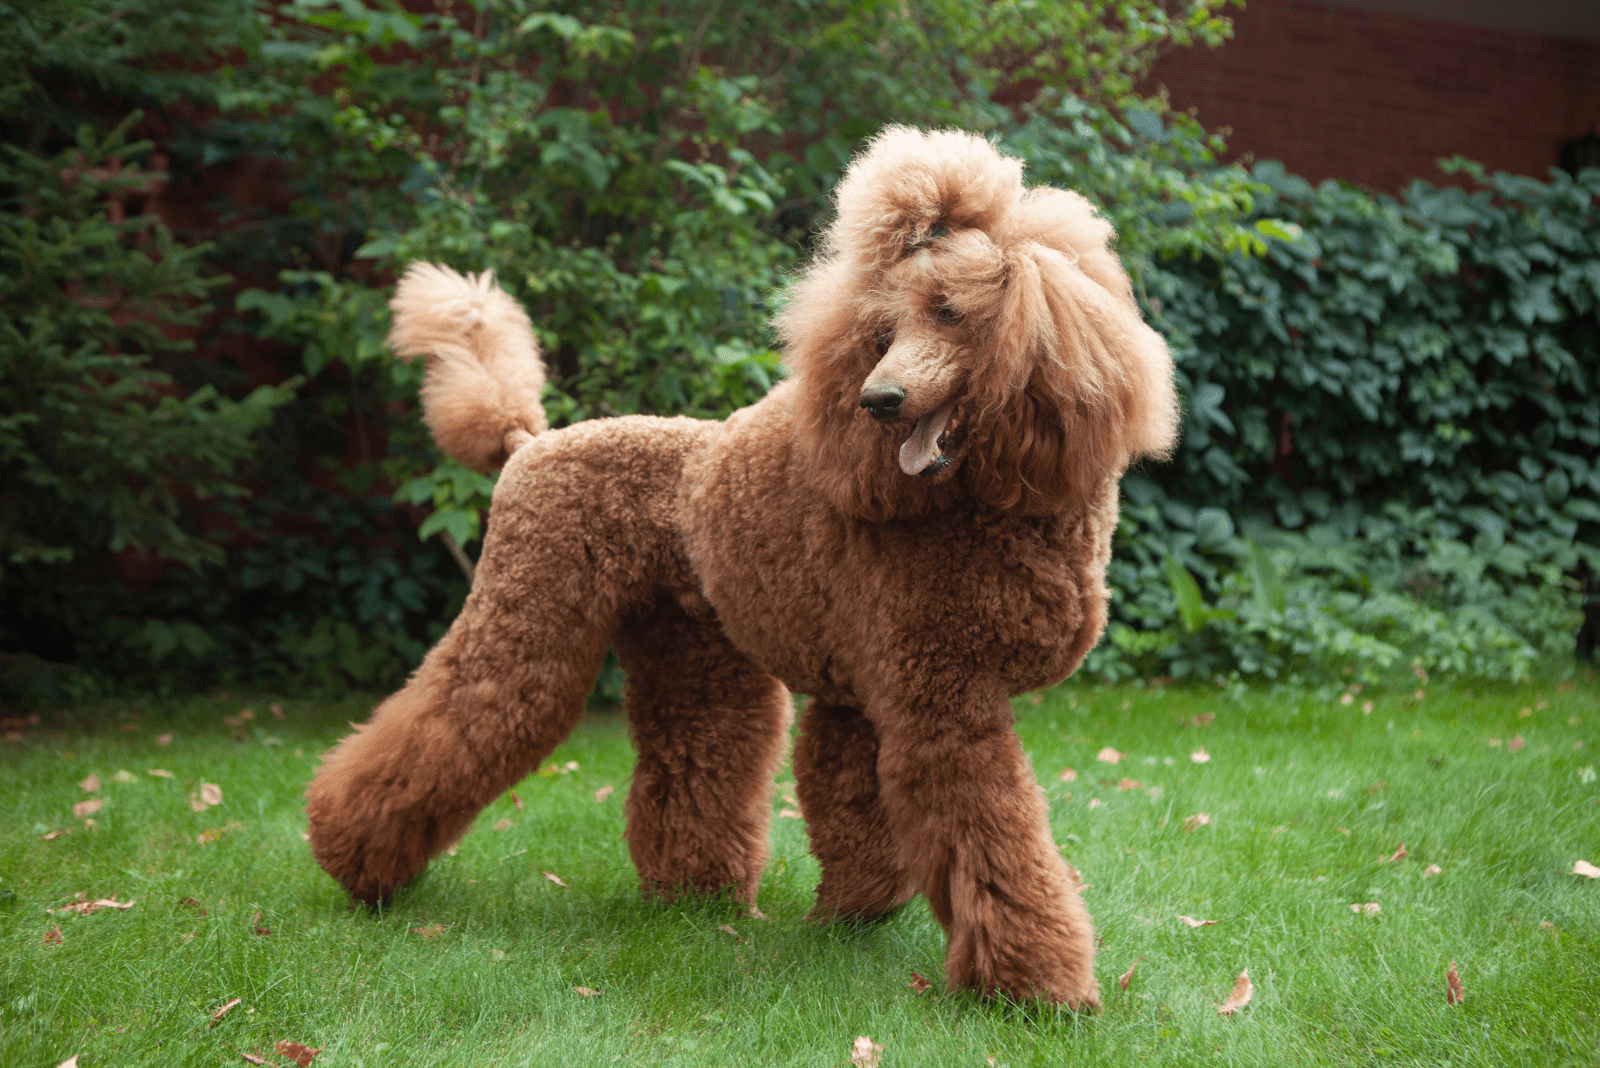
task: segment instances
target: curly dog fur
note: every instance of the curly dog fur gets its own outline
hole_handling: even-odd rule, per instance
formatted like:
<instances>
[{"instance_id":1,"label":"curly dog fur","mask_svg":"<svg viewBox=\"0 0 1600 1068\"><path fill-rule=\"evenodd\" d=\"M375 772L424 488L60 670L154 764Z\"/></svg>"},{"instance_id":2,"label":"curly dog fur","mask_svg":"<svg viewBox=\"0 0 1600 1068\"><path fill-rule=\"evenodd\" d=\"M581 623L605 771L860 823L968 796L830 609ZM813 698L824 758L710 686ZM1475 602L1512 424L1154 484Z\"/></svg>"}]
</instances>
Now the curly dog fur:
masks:
<instances>
[{"instance_id":1,"label":"curly dog fur","mask_svg":"<svg viewBox=\"0 0 1600 1068\"><path fill-rule=\"evenodd\" d=\"M789 691L810 695L793 761L801 805L823 873L813 918L875 917L921 892L948 934L947 983L1085 1008L1098 1005L1092 923L1048 829L1046 802L1014 732L1008 697L1063 680L1097 641L1106 620L1105 570L1117 517L1119 477L1133 459L1170 450L1178 420L1169 355L1141 318L1106 224L1078 194L1022 185L1022 164L969 134L891 128L848 169L822 254L792 288L778 321L792 375L761 401L720 422L642 417L595 420L549 433L538 401L543 369L524 313L492 280L414 264L397 289L392 344L401 355L427 357L426 418L443 449L480 469L502 467L476 581L458 619L406 685L330 753L307 794L315 858L360 901L382 899L465 833L478 811L534 768L574 728L608 645L615 647L628 674L627 710L639 759L626 805L626 837L646 893L730 892L753 904L767 856L773 782L791 723Z\"/></svg>"}]
</instances>

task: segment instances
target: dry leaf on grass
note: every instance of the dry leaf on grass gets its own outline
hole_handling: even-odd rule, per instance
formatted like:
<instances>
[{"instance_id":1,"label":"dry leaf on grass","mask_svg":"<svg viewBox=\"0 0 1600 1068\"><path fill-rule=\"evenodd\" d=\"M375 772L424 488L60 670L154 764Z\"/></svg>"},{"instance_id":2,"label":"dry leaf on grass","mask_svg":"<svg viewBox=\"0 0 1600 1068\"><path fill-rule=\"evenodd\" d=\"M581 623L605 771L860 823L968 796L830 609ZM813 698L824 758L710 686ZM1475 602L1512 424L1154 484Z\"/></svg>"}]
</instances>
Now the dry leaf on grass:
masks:
<instances>
[{"instance_id":1,"label":"dry leaf on grass","mask_svg":"<svg viewBox=\"0 0 1600 1068\"><path fill-rule=\"evenodd\" d=\"M1436 864L1429 864L1422 873L1424 878L1429 878L1441 874L1442 869Z\"/></svg>"},{"instance_id":2,"label":"dry leaf on grass","mask_svg":"<svg viewBox=\"0 0 1600 1068\"><path fill-rule=\"evenodd\" d=\"M71 807L75 818L83 819L101 810L105 803L103 799L96 798L76 803Z\"/></svg>"},{"instance_id":3,"label":"dry leaf on grass","mask_svg":"<svg viewBox=\"0 0 1600 1068\"><path fill-rule=\"evenodd\" d=\"M1138 965L1144 958L1137 958L1119 978L1118 982L1121 989L1126 990L1133 978Z\"/></svg>"},{"instance_id":4,"label":"dry leaf on grass","mask_svg":"<svg viewBox=\"0 0 1600 1068\"><path fill-rule=\"evenodd\" d=\"M779 813L779 818L788 818L799 819L803 818L802 813L787 807L783 807Z\"/></svg>"},{"instance_id":5,"label":"dry leaf on grass","mask_svg":"<svg viewBox=\"0 0 1600 1068\"><path fill-rule=\"evenodd\" d=\"M1215 718L1215 712L1206 712L1191 717L1190 724L1195 727L1202 727L1210 724Z\"/></svg>"},{"instance_id":6,"label":"dry leaf on grass","mask_svg":"<svg viewBox=\"0 0 1600 1068\"><path fill-rule=\"evenodd\" d=\"M1188 915L1179 915L1177 918L1192 928L1197 928L1209 925L1214 925L1219 921L1211 920L1200 920Z\"/></svg>"},{"instance_id":7,"label":"dry leaf on grass","mask_svg":"<svg viewBox=\"0 0 1600 1068\"><path fill-rule=\"evenodd\" d=\"M855 1068L879 1068L880 1060L884 1047L876 1043L868 1036L857 1036L853 1044L850 1063Z\"/></svg>"},{"instance_id":8,"label":"dry leaf on grass","mask_svg":"<svg viewBox=\"0 0 1600 1068\"><path fill-rule=\"evenodd\" d=\"M78 784L80 788L86 792L95 792L101 789L102 784L97 774L92 773Z\"/></svg>"},{"instance_id":9,"label":"dry leaf on grass","mask_svg":"<svg viewBox=\"0 0 1600 1068\"><path fill-rule=\"evenodd\" d=\"M911 980L907 985L908 988L913 990L916 994L920 995L931 989L932 985L929 981L918 973L913 972Z\"/></svg>"},{"instance_id":10,"label":"dry leaf on grass","mask_svg":"<svg viewBox=\"0 0 1600 1068\"><path fill-rule=\"evenodd\" d=\"M1073 782L1077 780L1078 776L1077 772L1071 767L1067 767L1060 773L1060 782Z\"/></svg>"},{"instance_id":11,"label":"dry leaf on grass","mask_svg":"<svg viewBox=\"0 0 1600 1068\"><path fill-rule=\"evenodd\" d=\"M594 795L596 802L604 802L614 791L614 786L607 784L596 790Z\"/></svg>"},{"instance_id":12,"label":"dry leaf on grass","mask_svg":"<svg viewBox=\"0 0 1600 1068\"><path fill-rule=\"evenodd\" d=\"M121 784L128 784L138 781L136 776L132 773L124 769L116 772L111 781Z\"/></svg>"},{"instance_id":13,"label":"dry leaf on grass","mask_svg":"<svg viewBox=\"0 0 1600 1068\"><path fill-rule=\"evenodd\" d=\"M69 914L86 915L104 909L126 910L134 905L136 899L131 899L126 902L117 902L114 895L110 898L91 901L85 900L56 909L46 909L50 914Z\"/></svg>"},{"instance_id":14,"label":"dry leaf on grass","mask_svg":"<svg viewBox=\"0 0 1600 1068\"><path fill-rule=\"evenodd\" d=\"M567 884L557 875L551 872L543 871L540 873L548 880L555 885L562 888L569 888Z\"/></svg>"},{"instance_id":15,"label":"dry leaf on grass","mask_svg":"<svg viewBox=\"0 0 1600 1068\"><path fill-rule=\"evenodd\" d=\"M1597 867L1585 860L1580 859L1575 862L1572 874L1584 876L1591 878L1600 878L1600 867Z\"/></svg>"},{"instance_id":16,"label":"dry leaf on grass","mask_svg":"<svg viewBox=\"0 0 1600 1068\"><path fill-rule=\"evenodd\" d=\"M219 785L212 783L202 783L200 790L200 798L209 806L220 805L223 801L223 794Z\"/></svg>"},{"instance_id":17,"label":"dry leaf on grass","mask_svg":"<svg viewBox=\"0 0 1600 1068\"><path fill-rule=\"evenodd\" d=\"M54 831L41 836L42 840L47 841L52 841L61 836L70 833L70 831Z\"/></svg>"},{"instance_id":18,"label":"dry leaf on grass","mask_svg":"<svg viewBox=\"0 0 1600 1068\"><path fill-rule=\"evenodd\" d=\"M208 912L199 901L191 897L184 897L179 901L180 906L186 907L197 911L197 914L202 917L207 916Z\"/></svg>"},{"instance_id":19,"label":"dry leaf on grass","mask_svg":"<svg viewBox=\"0 0 1600 1068\"><path fill-rule=\"evenodd\" d=\"M1126 754L1111 747L1104 747L1096 756L1097 761L1113 764L1117 764Z\"/></svg>"},{"instance_id":20,"label":"dry leaf on grass","mask_svg":"<svg viewBox=\"0 0 1600 1068\"><path fill-rule=\"evenodd\" d=\"M257 907L252 921L252 925L255 933L260 936L270 936L273 932L269 929L264 928L259 925L259 921L261 914L261 910Z\"/></svg>"},{"instance_id":21,"label":"dry leaf on grass","mask_svg":"<svg viewBox=\"0 0 1600 1068\"><path fill-rule=\"evenodd\" d=\"M1375 915L1381 913L1381 904L1374 902L1367 903L1352 903L1349 907L1351 911L1358 914Z\"/></svg>"},{"instance_id":22,"label":"dry leaf on grass","mask_svg":"<svg viewBox=\"0 0 1600 1068\"><path fill-rule=\"evenodd\" d=\"M577 993L586 998L594 997L599 995L601 992L595 989L583 986L574 986L572 989Z\"/></svg>"},{"instance_id":23,"label":"dry leaf on grass","mask_svg":"<svg viewBox=\"0 0 1600 1068\"><path fill-rule=\"evenodd\" d=\"M515 808L521 811L525 807L524 803L516 793L515 791L512 791L510 795Z\"/></svg>"},{"instance_id":24,"label":"dry leaf on grass","mask_svg":"<svg viewBox=\"0 0 1600 1068\"><path fill-rule=\"evenodd\" d=\"M268 709L275 719L280 721L284 719L285 713L280 703L273 702L268 705Z\"/></svg>"},{"instance_id":25,"label":"dry leaf on grass","mask_svg":"<svg viewBox=\"0 0 1600 1068\"><path fill-rule=\"evenodd\" d=\"M1455 962L1451 960L1448 966L1447 977L1447 1005L1454 1005L1464 1001L1464 991L1458 975Z\"/></svg>"},{"instance_id":26,"label":"dry leaf on grass","mask_svg":"<svg viewBox=\"0 0 1600 1068\"><path fill-rule=\"evenodd\" d=\"M43 946L62 945L64 938L58 926L45 933L42 939Z\"/></svg>"},{"instance_id":27,"label":"dry leaf on grass","mask_svg":"<svg viewBox=\"0 0 1600 1068\"><path fill-rule=\"evenodd\" d=\"M498 832L508 830L512 825L510 818L502 818L493 825L493 830Z\"/></svg>"},{"instance_id":28,"label":"dry leaf on grass","mask_svg":"<svg viewBox=\"0 0 1600 1068\"><path fill-rule=\"evenodd\" d=\"M74 1054L65 1061L56 1067L58 1068L78 1068L78 1055Z\"/></svg>"},{"instance_id":29,"label":"dry leaf on grass","mask_svg":"<svg viewBox=\"0 0 1600 1068\"><path fill-rule=\"evenodd\" d=\"M279 1056L284 1057L292 1061L301 1068L308 1068L317 1054L321 1052L321 1048L315 1048L299 1043L280 1039L274 1046L274 1052Z\"/></svg>"},{"instance_id":30,"label":"dry leaf on grass","mask_svg":"<svg viewBox=\"0 0 1600 1068\"><path fill-rule=\"evenodd\" d=\"M216 1011L210 1021L209 1028L215 1028L222 1020L228 1012L242 1002L242 998L237 997L227 1002Z\"/></svg>"},{"instance_id":31,"label":"dry leaf on grass","mask_svg":"<svg viewBox=\"0 0 1600 1068\"><path fill-rule=\"evenodd\" d=\"M234 1047L235 1051L244 1060L248 1063L259 1066L268 1065L272 1063L268 1058L257 1053L247 1053Z\"/></svg>"},{"instance_id":32,"label":"dry leaf on grass","mask_svg":"<svg viewBox=\"0 0 1600 1068\"><path fill-rule=\"evenodd\" d=\"M1506 748L1508 752L1517 752L1525 748L1525 741L1522 736L1518 735L1507 741Z\"/></svg>"},{"instance_id":33,"label":"dry leaf on grass","mask_svg":"<svg viewBox=\"0 0 1600 1068\"><path fill-rule=\"evenodd\" d=\"M1380 861L1384 863L1395 862L1406 858L1409 854L1403 841L1398 846L1394 853Z\"/></svg>"},{"instance_id":34,"label":"dry leaf on grass","mask_svg":"<svg viewBox=\"0 0 1600 1068\"><path fill-rule=\"evenodd\" d=\"M1191 761L1195 763L1205 763L1210 761L1211 757L1203 746L1191 754Z\"/></svg>"},{"instance_id":35,"label":"dry leaf on grass","mask_svg":"<svg viewBox=\"0 0 1600 1068\"><path fill-rule=\"evenodd\" d=\"M1232 991L1224 1004L1218 1006L1218 1015L1231 1015L1236 1013L1250 1002L1253 995L1253 985L1248 976L1248 969L1240 971Z\"/></svg>"},{"instance_id":36,"label":"dry leaf on grass","mask_svg":"<svg viewBox=\"0 0 1600 1068\"><path fill-rule=\"evenodd\" d=\"M174 735L170 732L166 732L157 736L154 741L157 746L164 747L170 745L174 739Z\"/></svg>"},{"instance_id":37,"label":"dry leaf on grass","mask_svg":"<svg viewBox=\"0 0 1600 1068\"><path fill-rule=\"evenodd\" d=\"M1123 778L1118 784L1118 789L1123 791L1135 789L1139 789L1141 784L1136 780L1129 778Z\"/></svg>"},{"instance_id":38,"label":"dry leaf on grass","mask_svg":"<svg viewBox=\"0 0 1600 1068\"><path fill-rule=\"evenodd\" d=\"M1213 817L1207 813L1202 812L1193 815L1184 820L1183 827L1186 832L1192 832L1201 826L1210 825L1213 821Z\"/></svg>"},{"instance_id":39,"label":"dry leaf on grass","mask_svg":"<svg viewBox=\"0 0 1600 1068\"><path fill-rule=\"evenodd\" d=\"M439 937L449 929L449 925L432 924L427 926L410 929L408 933L422 936L425 939L431 939Z\"/></svg>"}]
</instances>

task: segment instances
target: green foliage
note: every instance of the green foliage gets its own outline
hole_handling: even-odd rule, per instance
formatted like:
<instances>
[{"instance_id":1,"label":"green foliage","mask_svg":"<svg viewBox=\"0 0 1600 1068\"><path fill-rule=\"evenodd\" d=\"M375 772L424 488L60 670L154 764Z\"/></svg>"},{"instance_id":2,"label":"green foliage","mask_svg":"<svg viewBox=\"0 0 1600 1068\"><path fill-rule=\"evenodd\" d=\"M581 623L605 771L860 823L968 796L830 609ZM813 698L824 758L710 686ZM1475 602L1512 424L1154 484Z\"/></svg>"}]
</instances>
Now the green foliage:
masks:
<instances>
[{"instance_id":1,"label":"green foliage","mask_svg":"<svg viewBox=\"0 0 1600 1068\"><path fill-rule=\"evenodd\" d=\"M159 554L189 564L222 559L219 546L180 524L179 492L188 492L218 508L245 491L231 479L236 466L253 452L252 436L293 392L293 385L261 387L236 402L207 385L185 394L171 375L153 366L151 361L191 347L173 334L200 321L207 293L222 280L207 276L201 262L206 248L180 246L154 216L108 217L107 203L162 176L133 167L150 145L123 141L130 120L103 137L84 127L74 147L47 159L7 146L0 161L0 300L0 558L8 568L60 564L80 553L129 550Z\"/></svg>"}]
</instances>

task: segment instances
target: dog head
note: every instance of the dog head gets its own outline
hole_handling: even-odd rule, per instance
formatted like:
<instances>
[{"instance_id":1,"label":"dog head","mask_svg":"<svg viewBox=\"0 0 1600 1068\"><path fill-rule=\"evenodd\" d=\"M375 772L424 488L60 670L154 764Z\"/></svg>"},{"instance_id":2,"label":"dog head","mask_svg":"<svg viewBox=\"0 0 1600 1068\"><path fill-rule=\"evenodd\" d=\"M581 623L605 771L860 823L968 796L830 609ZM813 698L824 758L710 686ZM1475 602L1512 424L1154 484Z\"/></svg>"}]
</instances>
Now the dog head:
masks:
<instances>
[{"instance_id":1,"label":"dog head","mask_svg":"<svg viewBox=\"0 0 1600 1068\"><path fill-rule=\"evenodd\" d=\"M1171 360L1162 339L1144 323L1121 263L1109 248L1113 230L1079 194L1022 184L1022 164L974 135L891 127L852 164L837 192L838 216L826 235L823 254L795 285L777 322L787 344L807 461L836 505L873 520L910 515L963 501L1011 512L1044 515L1085 499L1140 455L1165 455L1176 438L1177 407Z\"/></svg>"}]
</instances>

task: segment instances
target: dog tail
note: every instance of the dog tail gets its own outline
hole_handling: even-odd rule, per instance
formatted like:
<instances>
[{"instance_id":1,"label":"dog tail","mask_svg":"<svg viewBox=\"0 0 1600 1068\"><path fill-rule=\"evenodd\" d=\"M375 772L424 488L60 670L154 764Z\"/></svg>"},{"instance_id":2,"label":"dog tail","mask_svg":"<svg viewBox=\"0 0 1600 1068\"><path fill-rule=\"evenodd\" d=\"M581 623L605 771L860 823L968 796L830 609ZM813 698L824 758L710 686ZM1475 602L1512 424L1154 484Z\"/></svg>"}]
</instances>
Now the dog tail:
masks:
<instances>
[{"instance_id":1,"label":"dog tail","mask_svg":"<svg viewBox=\"0 0 1600 1068\"><path fill-rule=\"evenodd\" d=\"M426 375L421 391L424 419L443 452L478 471L492 471L502 467L510 455L548 426L540 398L546 374L529 318L517 301L495 284L492 271L463 275L445 267L419 261L406 268L390 304L394 316L388 342L400 358L427 357Z\"/></svg>"}]
</instances>

